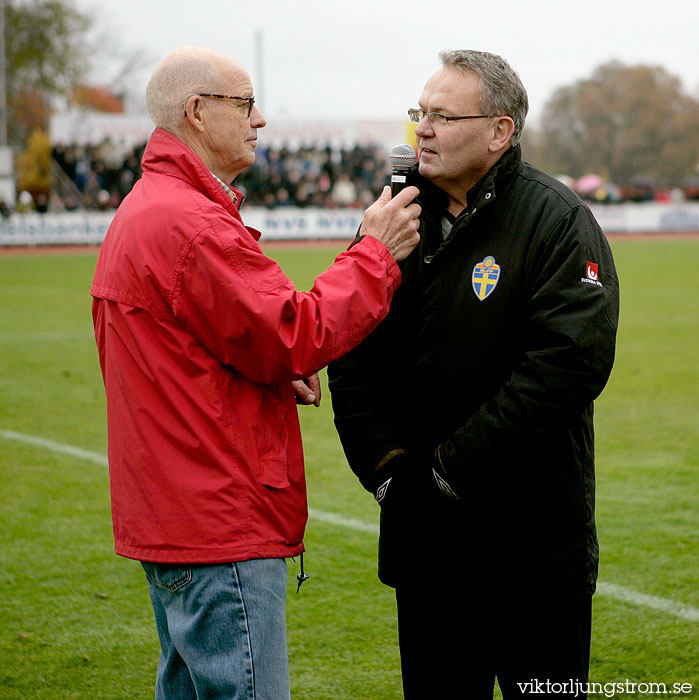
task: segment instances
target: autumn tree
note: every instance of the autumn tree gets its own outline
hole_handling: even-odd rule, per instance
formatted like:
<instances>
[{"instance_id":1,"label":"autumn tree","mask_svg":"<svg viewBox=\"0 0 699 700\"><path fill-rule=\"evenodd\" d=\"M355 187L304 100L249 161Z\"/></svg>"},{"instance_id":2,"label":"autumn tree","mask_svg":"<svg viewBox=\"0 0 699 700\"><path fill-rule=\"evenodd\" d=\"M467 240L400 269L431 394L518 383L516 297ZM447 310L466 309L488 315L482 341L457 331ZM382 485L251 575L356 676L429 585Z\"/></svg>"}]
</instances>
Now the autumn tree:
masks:
<instances>
[{"instance_id":1,"label":"autumn tree","mask_svg":"<svg viewBox=\"0 0 699 700\"><path fill-rule=\"evenodd\" d=\"M98 112L115 113L122 113L124 109L123 101L118 97L113 94L106 88L97 86L85 85L77 85L74 90L71 96L70 101L70 106Z\"/></svg>"},{"instance_id":2,"label":"autumn tree","mask_svg":"<svg viewBox=\"0 0 699 700\"><path fill-rule=\"evenodd\" d=\"M38 129L33 132L28 141L26 149L16 158L17 174L17 189L30 191L33 195L48 192L50 187L51 147L49 135L42 130Z\"/></svg>"},{"instance_id":3,"label":"autumn tree","mask_svg":"<svg viewBox=\"0 0 699 700\"><path fill-rule=\"evenodd\" d=\"M72 7L69 3L58 0L14 0L6 3L5 33L8 110L8 141L15 146L26 143L28 136L36 130L47 127L50 99L57 96L68 96L87 71L89 53L85 37L92 22L89 18Z\"/></svg>"},{"instance_id":4,"label":"autumn tree","mask_svg":"<svg viewBox=\"0 0 699 700\"><path fill-rule=\"evenodd\" d=\"M626 183L638 177L650 178L659 183L676 182L686 176L695 175L699 164L699 101L684 93L680 80L659 67L645 66L626 66L618 62L610 62L597 68L591 77L558 89L545 106L542 121L543 129L533 141L538 163L550 171L577 177L589 172L596 172L618 183Z\"/></svg>"}]
</instances>

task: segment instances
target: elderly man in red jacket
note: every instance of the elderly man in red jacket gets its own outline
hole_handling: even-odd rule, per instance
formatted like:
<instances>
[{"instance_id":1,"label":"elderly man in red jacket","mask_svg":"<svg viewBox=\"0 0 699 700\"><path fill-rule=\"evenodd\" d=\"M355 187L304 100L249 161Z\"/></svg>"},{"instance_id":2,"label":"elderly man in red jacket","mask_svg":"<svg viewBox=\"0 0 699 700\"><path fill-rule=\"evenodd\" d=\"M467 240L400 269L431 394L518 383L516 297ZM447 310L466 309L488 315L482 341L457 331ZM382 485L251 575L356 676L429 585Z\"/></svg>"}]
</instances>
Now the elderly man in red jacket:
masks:
<instances>
[{"instance_id":1,"label":"elderly man in red jacket","mask_svg":"<svg viewBox=\"0 0 699 700\"><path fill-rule=\"evenodd\" d=\"M101 249L92 289L94 326L107 397L110 477L116 553L142 562L147 577L162 649L156 684L156 698L250 698L276 700L290 697L285 627L286 558L302 553L307 510L303 460L296 402L318 403L317 371L361 342L385 316L401 275L396 261L404 259L418 242L418 190L411 186L391 200L388 188L366 212L361 240L318 277L311 292L299 293L275 262L264 255L258 243L259 232L245 226L238 211L244 196L229 184L254 161L258 130L266 123L254 102L252 81L241 64L226 55L203 48L179 48L156 68L147 88L147 106L156 126L143 157L143 176L117 212Z\"/></svg>"}]
</instances>

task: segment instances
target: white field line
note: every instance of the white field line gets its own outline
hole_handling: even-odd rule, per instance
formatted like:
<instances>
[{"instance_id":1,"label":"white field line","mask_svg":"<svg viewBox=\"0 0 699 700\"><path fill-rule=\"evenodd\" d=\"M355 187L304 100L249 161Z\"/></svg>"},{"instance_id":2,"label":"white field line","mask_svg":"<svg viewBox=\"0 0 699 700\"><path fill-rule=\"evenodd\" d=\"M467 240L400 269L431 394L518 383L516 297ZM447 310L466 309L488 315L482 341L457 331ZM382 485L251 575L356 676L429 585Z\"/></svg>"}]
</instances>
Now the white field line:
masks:
<instances>
[{"instance_id":1,"label":"white field line","mask_svg":"<svg viewBox=\"0 0 699 700\"><path fill-rule=\"evenodd\" d=\"M626 588L616 584L599 581L597 584L597 592L602 595L635 605L649 608L661 611L682 619L694 622L699 621L699 609L691 606L676 602L672 600L645 594Z\"/></svg>"},{"instance_id":2,"label":"white field line","mask_svg":"<svg viewBox=\"0 0 699 700\"><path fill-rule=\"evenodd\" d=\"M378 525L369 523L355 519L344 517L334 513L316 510L317 509L309 509L309 516L317 520L341 527L369 533L379 535L379 529Z\"/></svg>"},{"instance_id":3,"label":"white field line","mask_svg":"<svg viewBox=\"0 0 699 700\"><path fill-rule=\"evenodd\" d=\"M672 600L645 594L615 584L600 581L597 585L597 592L604 596L635 605L660 611L682 619L694 622L699 621L699 609ZM46 449L50 451L76 457L107 467L107 457L103 454L86 450L47 439L10 430L0 429L0 438L21 442ZM332 513L309 508L309 517L340 527L370 533L376 535L380 529L376 525Z\"/></svg>"},{"instance_id":4,"label":"white field line","mask_svg":"<svg viewBox=\"0 0 699 700\"><path fill-rule=\"evenodd\" d=\"M85 450L72 446L59 443L49 439L17 432L10 430L0 429L0 437L9 440L21 442L43 448L53 452L65 454L96 463L103 466L108 466L108 461L106 456L100 453Z\"/></svg>"}]
</instances>

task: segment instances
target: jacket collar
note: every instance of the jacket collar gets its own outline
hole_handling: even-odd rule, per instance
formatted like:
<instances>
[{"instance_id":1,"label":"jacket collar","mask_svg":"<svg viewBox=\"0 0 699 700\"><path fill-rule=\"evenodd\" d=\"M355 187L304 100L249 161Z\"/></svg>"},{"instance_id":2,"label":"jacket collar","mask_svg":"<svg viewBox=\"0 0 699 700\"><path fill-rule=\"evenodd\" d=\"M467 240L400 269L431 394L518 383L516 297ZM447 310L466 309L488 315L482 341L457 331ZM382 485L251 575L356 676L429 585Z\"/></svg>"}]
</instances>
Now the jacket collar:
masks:
<instances>
[{"instance_id":1,"label":"jacket collar","mask_svg":"<svg viewBox=\"0 0 699 700\"><path fill-rule=\"evenodd\" d=\"M473 211L490 202L505 187L512 176L518 171L521 160L521 148L519 144L504 153L503 155L485 176L467 192L468 211ZM446 193L427 179L419 175L418 165L415 165L408 184L415 185L421 190L421 195L418 201L422 200L427 204L433 206L439 211L445 210L449 202Z\"/></svg>"},{"instance_id":2,"label":"jacket collar","mask_svg":"<svg viewBox=\"0 0 699 700\"><path fill-rule=\"evenodd\" d=\"M185 144L173 134L161 128L156 128L149 139L142 160L142 168L144 173L154 173L176 178L186 182L239 218L239 209L244 199L242 192L228 185L230 192L233 196L226 192L217 179L209 170L200 158Z\"/></svg>"},{"instance_id":3,"label":"jacket collar","mask_svg":"<svg viewBox=\"0 0 699 700\"><path fill-rule=\"evenodd\" d=\"M519 144L504 153L493 167L467 194L468 210L472 211L488 203L497 196L500 191L506 186L512 175L518 171L521 160L521 148Z\"/></svg>"}]
</instances>

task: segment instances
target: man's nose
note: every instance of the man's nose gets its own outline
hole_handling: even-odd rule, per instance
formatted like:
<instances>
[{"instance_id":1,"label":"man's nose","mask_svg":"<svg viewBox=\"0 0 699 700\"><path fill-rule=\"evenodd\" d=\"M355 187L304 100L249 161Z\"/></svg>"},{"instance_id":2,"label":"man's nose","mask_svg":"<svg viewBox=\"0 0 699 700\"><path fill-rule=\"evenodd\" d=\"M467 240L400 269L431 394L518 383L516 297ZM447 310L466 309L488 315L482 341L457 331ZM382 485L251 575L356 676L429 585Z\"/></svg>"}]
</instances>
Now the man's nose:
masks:
<instances>
[{"instance_id":1,"label":"man's nose","mask_svg":"<svg viewBox=\"0 0 699 700\"><path fill-rule=\"evenodd\" d=\"M415 135L421 137L430 136L434 134L431 124L429 120L425 115L418 123L415 129Z\"/></svg>"},{"instance_id":2,"label":"man's nose","mask_svg":"<svg viewBox=\"0 0 699 700\"><path fill-rule=\"evenodd\" d=\"M266 120L257 106L254 106L251 115L251 125L255 128L263 128L266 124Z\"/></svg>"}]
</instances>

